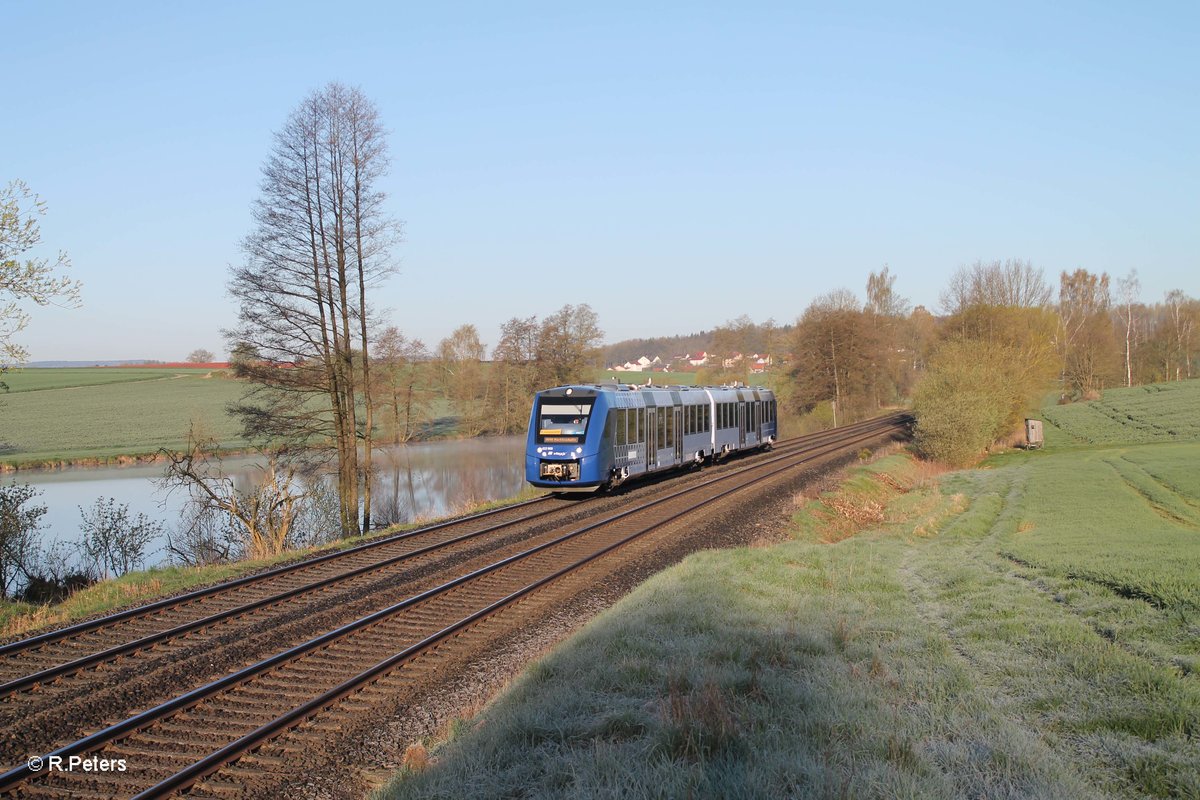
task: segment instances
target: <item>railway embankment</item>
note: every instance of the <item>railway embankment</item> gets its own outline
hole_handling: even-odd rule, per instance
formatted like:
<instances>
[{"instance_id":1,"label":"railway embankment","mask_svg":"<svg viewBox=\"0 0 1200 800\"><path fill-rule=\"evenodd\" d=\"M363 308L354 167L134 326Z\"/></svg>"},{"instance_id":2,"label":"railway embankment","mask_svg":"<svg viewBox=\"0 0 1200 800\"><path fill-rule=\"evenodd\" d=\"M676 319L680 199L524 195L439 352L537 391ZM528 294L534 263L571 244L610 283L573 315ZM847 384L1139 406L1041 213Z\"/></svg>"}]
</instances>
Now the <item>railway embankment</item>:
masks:
<instances>
[{"instance_id":1,"label":"railway embankment","mask_svg":"<svg viewBox=\"0 0 1200 800\"><path fill-rule=\"evenodd\" d=\"M939 474L902 453L850 469L835 483L797 497L785 542L699 553L649 581L530 668L480 714L449 726L446 740L419 742L409 766L379 795L386 798L537 796L843 797L1196 797L1200 779L1200 563L1200 433L1180 409L1200 401L1200 381L1179 387L1119 390L1091 404L1049 410L1046 450L1005 454L977 469Z\"/></svg>"}]
</instances>

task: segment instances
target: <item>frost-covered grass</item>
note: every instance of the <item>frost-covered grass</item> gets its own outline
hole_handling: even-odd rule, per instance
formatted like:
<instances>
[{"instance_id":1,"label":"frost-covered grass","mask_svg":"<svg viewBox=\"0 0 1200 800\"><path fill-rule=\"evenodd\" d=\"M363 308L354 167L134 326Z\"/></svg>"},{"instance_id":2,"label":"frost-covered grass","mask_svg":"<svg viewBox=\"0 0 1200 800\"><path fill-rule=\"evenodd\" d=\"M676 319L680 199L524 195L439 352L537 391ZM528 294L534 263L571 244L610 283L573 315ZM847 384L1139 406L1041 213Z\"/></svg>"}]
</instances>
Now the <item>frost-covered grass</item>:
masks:
<instances>
[{"instance_id":1,"label":"frost-covered grass","mask_svg":"<svg viewBox=\"0 0 1200 800\"><path fill-rule=\"evenodd\" d=\"M1200 441L1200 379L1107 390L1100 400L1061 406L1049 405L1041 409L1045 419L1078 441L1094 444L1111 444Z\"/></svg>"},{"instance_id":2,"label":"frost-covered grass","mask_svg":"<svg viewBox=\"0 0 1200 800\"><path fill-rule=\"evenodd\" d=\"M899 455L855 471L838 491L800 500L794 540L774 547L701 553L653 579L530 669L476 720L456 725L427 770L403 773L381 793L385 798L478 797L867 797L876 798L1035 797L1200 797L1200 683L1196 658L1200 623L1190 610L1200 576L1200 529L1182 513L1200 501L1188 464L1200 457L1200 445L1081 452L1039 453L1008 459L1006 466L935 477ZM1130 483L1134 467L1150 480L1160 488L1141 492Z\"/></svg>"}]
</instances>

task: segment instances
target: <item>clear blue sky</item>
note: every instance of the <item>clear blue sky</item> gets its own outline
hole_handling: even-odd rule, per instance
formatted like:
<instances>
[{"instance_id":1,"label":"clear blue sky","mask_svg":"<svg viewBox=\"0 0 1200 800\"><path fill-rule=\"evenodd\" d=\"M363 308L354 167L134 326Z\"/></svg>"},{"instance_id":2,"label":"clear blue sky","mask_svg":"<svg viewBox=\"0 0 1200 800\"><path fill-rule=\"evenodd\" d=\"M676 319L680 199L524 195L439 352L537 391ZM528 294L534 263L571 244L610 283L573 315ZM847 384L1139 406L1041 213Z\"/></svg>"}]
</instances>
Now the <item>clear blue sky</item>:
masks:
<instances>
[{"instance_id":1,"label":"clear blue sky","mask_svg":"<svg viewBox=\"0 0 1200 800\"><path fill-rule=\"evenodd\" d=\"M21 337L34 359L181 358L196 346L226 352L219 330L234 321L225 286L228 265L237 262L271 135L307 92L332 80L359 86L375 101L391 134L390 209L407 224L400 272L376 298L403 331L433 344L460 323L474 322L491 347L501 321L587 301L597 310L608 340L697 331L740 315L791 322L816 295L844 286L862 295L868 272L890 264L900 293L932 308L953 269L978 259L1029 258L1055 281L1060 270L1081 267L1120 276L1137 267L1147 301L1174 287L1200 295L1200 5L1193 3L700 4L594 3L371 3L7 3L3 12L7 73L2 98L0 180L23 178L48 204L44 240L69 252L84 286L81 310L34 309L34 321Z\"/></svg>"}]
</instances>

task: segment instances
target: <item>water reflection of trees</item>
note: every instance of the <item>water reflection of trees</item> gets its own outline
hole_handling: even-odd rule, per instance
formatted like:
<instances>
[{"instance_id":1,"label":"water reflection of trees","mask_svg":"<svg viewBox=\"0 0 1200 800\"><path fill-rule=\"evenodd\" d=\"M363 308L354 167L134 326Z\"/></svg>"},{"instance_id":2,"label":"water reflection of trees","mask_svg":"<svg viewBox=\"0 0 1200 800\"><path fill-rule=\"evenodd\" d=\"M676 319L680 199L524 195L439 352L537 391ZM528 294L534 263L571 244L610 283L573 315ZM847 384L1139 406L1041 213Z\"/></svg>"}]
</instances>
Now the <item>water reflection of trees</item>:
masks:
<instances>
[{"instance_id":1,"label":"water reflection of trees","mask_svg":"<svg viewBox=\"0 0 1200 800\"><path fill-rule=\"evenodd\" d=\"M428 445L412 445L387 448L377 455L376 475L372 490L372 514L380 524L406 523L465 511L481 502L511 496L519 492L524 485L522 443L516 436L484 441L466 441Z\"/></svg>"}]
</instances>

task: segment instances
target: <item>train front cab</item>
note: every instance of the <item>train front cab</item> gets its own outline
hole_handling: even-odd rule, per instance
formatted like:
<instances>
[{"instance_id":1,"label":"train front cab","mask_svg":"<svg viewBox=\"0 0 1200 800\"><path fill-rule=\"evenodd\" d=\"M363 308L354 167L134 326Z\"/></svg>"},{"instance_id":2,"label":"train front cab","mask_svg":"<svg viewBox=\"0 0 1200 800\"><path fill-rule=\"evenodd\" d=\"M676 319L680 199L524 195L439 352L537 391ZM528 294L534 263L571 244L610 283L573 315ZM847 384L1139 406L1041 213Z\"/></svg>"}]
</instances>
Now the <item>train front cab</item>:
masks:
<instances>
[{"instance_id":1,"label":"train front cab","mask_svg":"<svg viewBox=\"0 0 1200 800\"><path fill-rule=\"evenodd\" d=\"M552 389L536 394L532 408L526 449L526 481L532 485L560 492L573 491L594 492L607 478L607 470L600 456L608 410L605 394L594 387L570 386Z\"/></svg>"}]
</instances>

